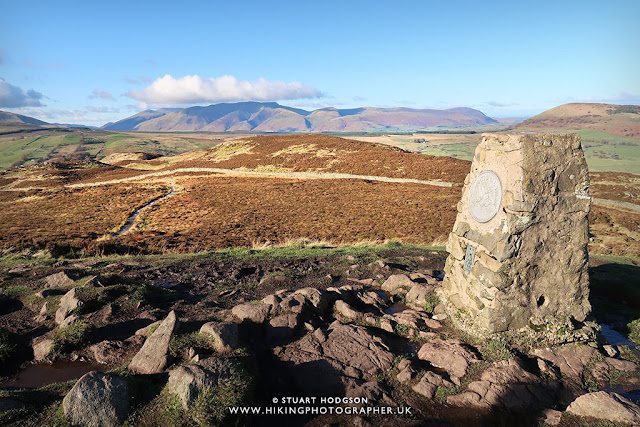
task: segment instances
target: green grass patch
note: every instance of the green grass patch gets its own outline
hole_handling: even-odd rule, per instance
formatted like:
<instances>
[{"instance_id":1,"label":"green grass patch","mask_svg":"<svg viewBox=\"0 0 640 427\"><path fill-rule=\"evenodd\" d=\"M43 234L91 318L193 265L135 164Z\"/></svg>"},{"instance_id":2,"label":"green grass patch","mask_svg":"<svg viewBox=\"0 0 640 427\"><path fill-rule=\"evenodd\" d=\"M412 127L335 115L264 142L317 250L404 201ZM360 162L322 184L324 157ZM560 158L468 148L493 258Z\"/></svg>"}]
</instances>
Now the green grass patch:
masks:
<instances>
[{"instance_id":1,"label":"green grass patch","mask_svg":"<svg viewBox=\"0 0 640 427\"><path fill-rule=\"evenodd\" d=\"M86 320L79 320L74 322L70 325L63 328L56 329L50 338L53 340L52 353L53 357L61 355L68 354L76 350L81 349L88 344L95 327Z\"/></svg>"}]
</instances>

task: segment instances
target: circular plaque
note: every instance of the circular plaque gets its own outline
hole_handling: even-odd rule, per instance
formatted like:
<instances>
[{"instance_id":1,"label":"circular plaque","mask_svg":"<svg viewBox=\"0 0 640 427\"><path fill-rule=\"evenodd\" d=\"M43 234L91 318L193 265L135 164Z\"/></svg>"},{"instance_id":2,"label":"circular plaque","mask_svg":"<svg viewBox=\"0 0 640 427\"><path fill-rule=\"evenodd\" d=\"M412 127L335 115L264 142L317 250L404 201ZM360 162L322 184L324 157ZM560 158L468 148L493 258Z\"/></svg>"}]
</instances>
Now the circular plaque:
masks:
<instances>
[{"instance_id":1,"label":"circular plaque","mask_svg":"<svg viewBox=\"0 0 640 427\"><path fill-rule=\"evenodd\" d=\"M485 223L491 220L498 212L501 204L502 196L502 186L499 178L497 174L490 170L485 170L479 174L471 184L468 197L468 205L471 216L477 221L481 223Z\"/></svg>"}]
</instances>

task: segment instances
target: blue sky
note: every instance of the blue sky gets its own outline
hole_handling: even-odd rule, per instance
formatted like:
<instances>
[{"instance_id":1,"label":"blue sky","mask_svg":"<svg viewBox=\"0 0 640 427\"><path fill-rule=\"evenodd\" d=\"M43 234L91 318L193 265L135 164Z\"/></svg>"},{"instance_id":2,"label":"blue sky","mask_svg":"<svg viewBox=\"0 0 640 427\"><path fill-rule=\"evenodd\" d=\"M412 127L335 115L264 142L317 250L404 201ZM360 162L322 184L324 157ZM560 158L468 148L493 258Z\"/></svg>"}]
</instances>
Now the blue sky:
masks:
<instances>
[{"instance_id":1,"label":"blue sky","mask_svg":"<svg viewBox=\"0 0 640 427\"><path fill-rule=\"evenodd\" d=\"M18 112L54 122L100 125L132 115L142 109L172 106L203 105L224 101L269 100L308 109L330 106L345 108L361 106L429 108L474 107L493 117L529 116L567 102L640 103L640 1L519 1L351 1L293 2L289 1L199 2L185 0L180 2L147 1L71 2L4 2L0 29L0 109Z\"/></svg>"}]
</instances>

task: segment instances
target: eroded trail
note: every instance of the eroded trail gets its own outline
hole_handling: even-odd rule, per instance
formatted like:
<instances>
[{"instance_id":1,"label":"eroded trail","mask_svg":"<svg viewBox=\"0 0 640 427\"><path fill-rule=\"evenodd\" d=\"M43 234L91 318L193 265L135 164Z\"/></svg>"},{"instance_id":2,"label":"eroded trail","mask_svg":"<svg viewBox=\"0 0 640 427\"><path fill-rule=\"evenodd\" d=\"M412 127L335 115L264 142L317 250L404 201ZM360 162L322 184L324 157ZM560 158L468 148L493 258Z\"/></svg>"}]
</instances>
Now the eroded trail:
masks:
<instances>
[{"instance_id":1,"label":"eroded trail","mask_svg":"<svg viewBox=\"0 0 640 427\"><path fill-rule=\"evenodd\" d=\"M157 197L149 202L143 206L135 210L127 219L120 229L110 237L114 238L119 236L125 233L130 230L133 226L138 215L145 209L153 205L159 201L170 196L176 192L173 185L170 190L167 194Z\"/></svg>"},{"instance_id":2,"label":"eroded trail","mask_svg":"<svg viewBox=\"0 0 640 427\"><path fill-rule=\"evenodd\" d=\"M358 179L374 181L400 183L413 183L437 186L442 187L451 187L455 184L451 182L428 180L423 180L404 178L395 178L380 176L359 175L342 173L300 172L269 172L215 168L197 168L181 168L165 171L152 172L130 177L97 182L70 184L65 187L72 188L88 187L121 183L135 181L143 179L161 177L178 173L205 172L237 176L257 176L308 179Z\"/></svg>"}]
</instances>

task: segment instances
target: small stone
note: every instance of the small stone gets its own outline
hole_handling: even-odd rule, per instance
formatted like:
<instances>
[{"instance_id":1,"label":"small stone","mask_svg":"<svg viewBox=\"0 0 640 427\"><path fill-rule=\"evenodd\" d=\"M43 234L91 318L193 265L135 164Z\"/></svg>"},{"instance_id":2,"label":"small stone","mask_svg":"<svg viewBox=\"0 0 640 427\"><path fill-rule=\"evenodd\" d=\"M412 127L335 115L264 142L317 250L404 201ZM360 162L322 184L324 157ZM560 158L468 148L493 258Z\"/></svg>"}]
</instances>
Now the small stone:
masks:
<instances>
[{"instance_id":1,"label":"small stone","mask_svg":"<svg viewBox=\"0 0 640 427\"><path fill-rule=\"evenodd\" d=\"M248 321L259 324L265 322L268 317L270 310L270 306L266 304L256 304L246 303L233 307L232 314L242 321Z\"/></svg>"},{"instance_id":2,"label":"small stone","mask_svg":"<svg viewBox=\"0 0 640 427\"><path fill-rule=\"evenodd\" d=\"M605 344L607 345L603 345L603 348L609 357L615 357L618 355L618 351L616 347L612 346L613 345Z\"/></svg>"},{"instance_id":3,"label":"small stone","mask_svg":"<svg viewBox=\"0 0 640 427\"><path fill-rule=\"evenodd\" d=\"M51 353L53 345L53 340L49 339L44 339L38 343L33 346L34 359L37 361L43 360Z\"/></svg>"},{"instance_id":4,"label":"small stone","mask_svg":"<svg viewBox=\"0 0 640 427\"><path fill-rule=\"evenodd\" d=\"M228 353L233 351L239 347L238 330L238 324L231 322L208 322L201 327L200 332L211 336L214 340L213 345L215 350L219 353Z\"/></svg>"},{"instance_id":5,"label":"small stone","mask_svg":"<svg viewBox=\"0 0 640 427\"><path fill-rule=\"evenodd\" d=\"M59 307L55 315L55 322L60 325L70 313L78 307L81 303L79 299L75 295L75 288L73 288L69 291L61 298Z\"/></svg>"},{"instance_id":6,"label":"small stone","mask_svg":"<svg viewBox=\"0 0 640 427\"><path fill-rule=\"evenodd\" d=\"M421 395L429 399L433 398L437 390L437 386L429 382L423 377L419 382L412 387L412 390Z\"/></svg>"},{"instance_id":7,"label":"small stone","mask_svg":"<svg viewBox=\"0 0 640 427\"><path fill-rule=\"evenodd\" d=\"M49 287L62 287L70 284L75 281L64 272L62 271L55 274L46 277L45 279Z\"/></svg>"},{"instance_id":8,"label":"small stone","mask_svg":"<svg viewBox=\"0 0 640 427\"><path fill-rule=\"evenodd\" d=\"M336 314L350 321L356 321L362 319L364 316L364 314L356 310L348 304L341 300L337 300L334 305L334 307Z\"/></svg>"},{"instance_id":9,"label":"small stone","mask_svg":"<svg viewBox=\"0 0 640 427\"><path fill-rule=\"evenodd\" d=\"M398 289L406 290L410 290L415 284L407 275L403 274L397 274L391 276L383 283L381 288L386 291L392 292Z\"/></svg>"},{"instance_id":10,"label":"small stone","mask_svg":"<svg viewBox=\"0 0 640 427\"><path fill-rule=\"evenodd\" d=\"M405 368L405 369L398 373L396 377L399 382L407 382L411 380L415 375L415 371L409 367Z\"/></svg>"},{"instance_id":11,"label":"small stone","mask_svg":"<svg viewBox=\"0 0 640 427\"><path fill-rule=\"evenodd\" d=\"M545 423L546 425L555 426L559 425L562 417L562 413L563 412L547 408L542 411L541 421Z\"/></svg>"},{"instance_id":12,"label":"small stone","mask_svg":"<svg viewBox=\"0 0 640 427\"><path fill-rule=\"evenodd\" d=\"M109 340L105 340L93 345L89 349L93 354L94 358L98 363L105 364L117 363L121 360L125 353L125 350L121 341Z\"/></svg>"}]
</instances>

